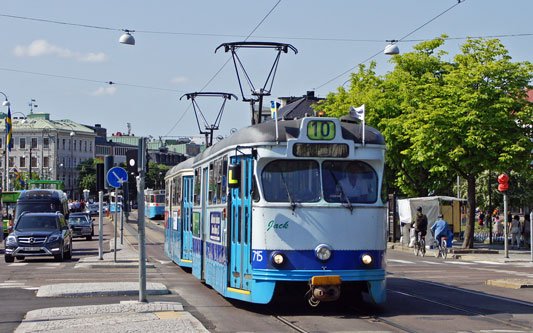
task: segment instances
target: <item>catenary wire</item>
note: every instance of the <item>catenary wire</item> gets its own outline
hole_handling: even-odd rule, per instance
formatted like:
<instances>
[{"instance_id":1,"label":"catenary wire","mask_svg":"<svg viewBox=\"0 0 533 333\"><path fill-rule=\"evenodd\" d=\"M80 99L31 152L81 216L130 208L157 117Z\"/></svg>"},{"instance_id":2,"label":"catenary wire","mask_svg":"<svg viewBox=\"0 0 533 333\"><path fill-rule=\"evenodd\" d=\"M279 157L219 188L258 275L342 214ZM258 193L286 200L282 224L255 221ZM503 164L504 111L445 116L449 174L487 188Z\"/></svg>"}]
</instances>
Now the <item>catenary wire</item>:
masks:
<instances>
[{"instance_id":1,"label":"catenary wire","mask_svg":"<svg viewBox=\"0 0 533 333\"><path fill-rule=\"evenodd\" d=\"M254 28L248 35L245 39L244 41L247 41L250 37L259 27L281 2L281 0L278 0L277 2L263 18ZM200 91L203 91L218 75L228 63L232 58L231 59L231 55L224 63L220 68L208 81L202 88ZM179 124L190 109L192 105L189 105L186 110L185 110L181 116L172 127L166 134L167 135L171 133L178 124Z\"/></svg>"},{"instance_id":2,"label":"catenary wire","mask_svg":"<svg viewBox=\"0 0 533 333\"><path fill-rule=\"evenodd\" d=\"M397 41L401 41L415 32L419 30L436 19L449 11L454 8L458 5L466 1L467 0L458 0L455 4L423 24L407 34L399 40ZM379 52L377 52L373 55L367 58L362 62L354 66L340 74L313 89L313 90L317 91L316 90L337 79L342 76L358 67L360 64L365 63L369 61L378 55L383 51L380 48Z\"/></svg>"}]
</instances>

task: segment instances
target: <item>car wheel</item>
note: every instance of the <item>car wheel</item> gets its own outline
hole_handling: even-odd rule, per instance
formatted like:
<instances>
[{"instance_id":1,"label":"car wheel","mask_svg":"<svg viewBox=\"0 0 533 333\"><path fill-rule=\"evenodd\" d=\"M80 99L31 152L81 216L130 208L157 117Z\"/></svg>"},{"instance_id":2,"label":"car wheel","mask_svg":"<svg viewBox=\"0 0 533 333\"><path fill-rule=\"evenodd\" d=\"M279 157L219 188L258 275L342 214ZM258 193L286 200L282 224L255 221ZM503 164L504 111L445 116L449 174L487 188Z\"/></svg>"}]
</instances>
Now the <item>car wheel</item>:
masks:
<instances>
[{"instance_id":1,"label":"car wheel","mask_svg":"<svg viewBox=\"0 0 533 333\"><path fill-rule=\"evenodd\" d=\"M23 260L26 258L23 256L16 256L16 259L19 260Z\"/></svg>"},{"instance_id":2,"label":"car wheel","mask_svg":"<svg viewBox=\"0 0 533 333\"><path fill-rule=\"evenodd\" d=\"M10 263L14 262L14 259L16 259L12 256L7 254L4 256L5 260L6 263Z\"/></svg>"},{"instance_id":3,"label":"car wheel","mask_svg":"<svg viewBox=\"0 0 533 333\"><path fill-rule=\"evenodd\" d=\"M73 253L72 244L72 240L70 243L69 250L65 256L65 259L70 260L72 259L72 251Z\"/></svg>"},{"instance_id":4,"label":"car wheel","mask_svg":"<svg viewBox=\"0 0 533 333\"><path fill-rule=\"evenodd\" d=\"M61 262L64 261L64 247L62 247L59 254L55 255L54 256L55 261Z\"/></svg>"}]
</instances>

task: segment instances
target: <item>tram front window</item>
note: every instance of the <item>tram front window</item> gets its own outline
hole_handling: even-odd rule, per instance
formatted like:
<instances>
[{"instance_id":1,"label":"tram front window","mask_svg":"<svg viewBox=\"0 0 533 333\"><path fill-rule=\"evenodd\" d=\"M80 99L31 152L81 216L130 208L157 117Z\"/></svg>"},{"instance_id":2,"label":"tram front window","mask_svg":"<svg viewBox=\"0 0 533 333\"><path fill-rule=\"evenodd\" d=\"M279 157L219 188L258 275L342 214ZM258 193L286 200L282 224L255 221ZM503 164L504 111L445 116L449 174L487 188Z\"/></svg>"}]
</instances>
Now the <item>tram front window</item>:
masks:
<instances>
[{"instance_id":1,"label":"tram front window","mask_svg":"<svg viewBox=\"0 0 533 333\"><path fill-rule=\"evenodd\" d=\"M319 167L317 161L295 160L278 160L269 163L264 169L261 176L264 198L270 202L287 202L291 203L302 202L315 202L319 201L321 197L320 188Z\"/></svg>"},{"instance_id":2,"label":"tram front window","mask_svg":"<svg viewBox=\"0 0 533 333\"><path fill-rule=\"evenodd\" d=\"M374 203L377 199L377 191L378 181L376 172L368 164L358 161L324 161L322 167L322 179L324 186L324 197L326 201L338 203Z\"/></svg>"}]
</instances>

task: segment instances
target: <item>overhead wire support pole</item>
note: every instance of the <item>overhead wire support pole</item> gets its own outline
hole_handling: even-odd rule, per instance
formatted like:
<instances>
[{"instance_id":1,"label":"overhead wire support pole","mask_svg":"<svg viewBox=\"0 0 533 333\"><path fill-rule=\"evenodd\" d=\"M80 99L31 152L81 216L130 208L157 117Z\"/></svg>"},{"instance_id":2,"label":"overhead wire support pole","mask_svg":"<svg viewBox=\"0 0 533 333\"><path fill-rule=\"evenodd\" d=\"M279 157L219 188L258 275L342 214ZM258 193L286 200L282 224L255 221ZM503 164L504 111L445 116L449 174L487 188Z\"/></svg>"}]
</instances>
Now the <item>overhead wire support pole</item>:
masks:
<instances>
[{"instance_id":1,"label":"overhead wire support pole","mask_svg":"<svg viewBox=\"0 0 533 333\"><path fill-rule=\"evenodd\" d=\"M242 101L250 103L252 116L251 117L251 124L253 125L261 123L262 114L263 98L265 96L270 96L272 89L280 58L282 52L287 54L290 48L296 55L298 53L297 49L290 44L271 42L253 42L243 41L241 42L233 42L220 44L215 50L215 54L222 46L225 52L231 52L239 86L242 96ZM265 81L263 86L260 88L255 88L253 83L237 53L237 50L243 48L275 49L277 52L274 62ZM251 97L247 98L244 93L243 87L239 72L239 65L251 91ZM258 107L257 118L255 115L254 104L258 102Z\"/></svg>"}]
</instances>

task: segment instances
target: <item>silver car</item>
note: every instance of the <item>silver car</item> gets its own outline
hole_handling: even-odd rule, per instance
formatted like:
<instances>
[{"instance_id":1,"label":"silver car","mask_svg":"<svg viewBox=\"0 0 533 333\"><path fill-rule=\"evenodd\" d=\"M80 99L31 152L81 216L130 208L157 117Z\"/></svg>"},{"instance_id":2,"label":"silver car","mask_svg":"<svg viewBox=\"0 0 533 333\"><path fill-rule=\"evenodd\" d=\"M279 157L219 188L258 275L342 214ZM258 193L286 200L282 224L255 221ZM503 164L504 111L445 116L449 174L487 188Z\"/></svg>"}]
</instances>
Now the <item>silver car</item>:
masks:
<instances>
[{"instance_id":1,"label":"silver car","mask_svg":"<svg viewBox=\"0 0 533 333\"><path fill-rule=\"evenodd\" d=\"M88 240L92 240L92 236L94 236L94 230L93 221L87 213L71 213L69 217L69 225L72 231L72 237L84 237Z\"/></svg>"}]
</instances>

